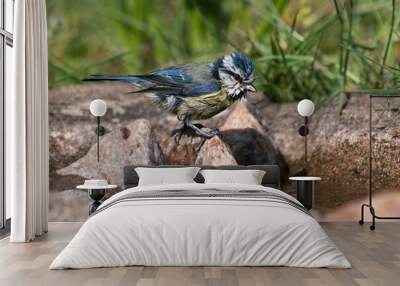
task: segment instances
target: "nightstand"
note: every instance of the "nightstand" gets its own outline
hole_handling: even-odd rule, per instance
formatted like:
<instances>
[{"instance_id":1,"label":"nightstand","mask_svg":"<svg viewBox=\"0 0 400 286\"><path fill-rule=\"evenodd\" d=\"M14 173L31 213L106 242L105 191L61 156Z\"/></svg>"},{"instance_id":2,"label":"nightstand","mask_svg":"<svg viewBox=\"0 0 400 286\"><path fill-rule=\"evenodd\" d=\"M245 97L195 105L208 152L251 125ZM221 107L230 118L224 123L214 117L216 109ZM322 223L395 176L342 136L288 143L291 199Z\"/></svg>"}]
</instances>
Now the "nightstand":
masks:
<instances>
[{"instance_id":1,"label":"nightstand","mask_svg":"<svg viewBox=\"0 0 400 286\"><path fill-rule=\"evenodd\" d=\"M97 210L96 209L100 206L101 202L100 202L103 198L106 192L106 191L111 190L117 188L117 186L115 185L92 186L91 185L83 184L85 185L81 185L77 186L77 189L83 189L88 191L88 195L91 200L91 204L89 206L89 215L90 215Z\"/></svg>"},{"instance_id":2,"label":"nightstand","mask_svg":"<svg viewBox=\"0 0 400 286\"><path fill-rule=\"evenodd\" d=\"M303 204L305 208L309 210L311 209L313 205L314 187L315 181L319 181L322 179L319 177L304 176L301 176L297 177L290 177L289 179L296 182L297 200Z\"/></svg>"}]
</instances>

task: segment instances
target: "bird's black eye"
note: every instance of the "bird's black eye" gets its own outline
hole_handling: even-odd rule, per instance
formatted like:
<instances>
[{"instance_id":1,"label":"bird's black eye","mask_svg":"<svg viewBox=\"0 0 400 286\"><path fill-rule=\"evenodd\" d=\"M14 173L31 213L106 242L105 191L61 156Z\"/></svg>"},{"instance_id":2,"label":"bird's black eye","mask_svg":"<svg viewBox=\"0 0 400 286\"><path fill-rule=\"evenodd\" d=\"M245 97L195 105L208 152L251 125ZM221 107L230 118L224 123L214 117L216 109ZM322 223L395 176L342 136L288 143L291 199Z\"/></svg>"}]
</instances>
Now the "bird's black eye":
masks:
<instances>
[{"instance_id":1,"label":"bird's black eye","mask_svg":"<svg viewBox=\"0 0 400 286\"><path fill-rule=\"evenodd\" d=\"M242 81L242 80L241 76L237 74L233 74L233 75L235 79L236 80L240 82Z\"/></svg>"}]
</instances>

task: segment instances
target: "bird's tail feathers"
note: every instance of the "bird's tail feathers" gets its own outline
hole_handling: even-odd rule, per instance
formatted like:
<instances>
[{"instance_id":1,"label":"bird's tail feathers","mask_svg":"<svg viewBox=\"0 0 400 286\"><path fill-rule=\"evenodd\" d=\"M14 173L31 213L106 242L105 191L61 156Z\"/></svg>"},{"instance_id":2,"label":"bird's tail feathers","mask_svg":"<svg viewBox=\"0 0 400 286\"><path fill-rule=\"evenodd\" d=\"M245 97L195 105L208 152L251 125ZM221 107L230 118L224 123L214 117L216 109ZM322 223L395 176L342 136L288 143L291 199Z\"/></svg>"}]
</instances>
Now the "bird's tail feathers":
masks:
<instances>
[{"instance_id":1,"label":"bird's tail feathers","mask_svg":"<svg viewBox=\"0 0 400 286\"><path fill-rule=\"evenodd\" d=\"M128 92L128 94L137 93L157 93L161 94L166 93L178 93L182 89L181 85L171 81L169 81L164 78L157 75L150 74L148 75L131 75L121 76L99 75L92 75L83 81L115 81L126 82L134 85L138 87L138 89Z\"/></svg>"},{"instance_id":2,"label":"bird's tail feathers","mask_svg":"<svg viewBox=\"0 0 400 286\"><path fill-rule=\"evenodd\" d=\"M118 81L127 82L132 84L141 85L145 80L140 77L141 76L130 75L122 76L98 75L92 75L87 78L84 79L84 81Z\"/></svg>"},{"instance_id":3,"label":"bird's tail feathers","mask_svg":"<svg viewBox=\"0 0 400 286\"><path fill-rule=\"evenodd\" d=\"M148 92L155 93L161 94L160 95L165 93L168 94L172 93L173 94L177 93L180 89L179 88L175 88L168 86L158 86L155 84L151 84L145 86L143 85L139 86L142 87L140 89L128 92L129 93L144 93Z\"/></svg>"}]
</instances>

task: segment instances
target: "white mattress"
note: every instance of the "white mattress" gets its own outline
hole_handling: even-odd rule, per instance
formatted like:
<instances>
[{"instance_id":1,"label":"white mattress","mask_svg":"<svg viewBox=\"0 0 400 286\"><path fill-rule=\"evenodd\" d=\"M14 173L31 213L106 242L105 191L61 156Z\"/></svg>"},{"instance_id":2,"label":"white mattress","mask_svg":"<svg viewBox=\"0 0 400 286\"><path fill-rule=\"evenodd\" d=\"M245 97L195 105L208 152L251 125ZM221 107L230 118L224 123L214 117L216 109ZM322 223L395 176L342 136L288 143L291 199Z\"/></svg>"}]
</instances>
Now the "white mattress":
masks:
<instances>
[{"instance_id":1,"label":"white mattress","mask_svg":"<svg viewBox=\"0 0 400 286\"><path fill-rule=\"evenodd\" d=\"M88 219L72 240L51 264L49 269L105 267L136 265L157 266L278 266L351 268L350 264L313 217L288 204L254 198L214 197L155 198L115 202L123 197L135 192L177 190L206 191L210 189L221 191L228 190L260 190L286 197L292 201L297 202L294 198L278 190L261 186L229 184L180 184L173 185L137 187L126 190L115 195L100 206L101 211Z\"/></svg>"}]
</instances>

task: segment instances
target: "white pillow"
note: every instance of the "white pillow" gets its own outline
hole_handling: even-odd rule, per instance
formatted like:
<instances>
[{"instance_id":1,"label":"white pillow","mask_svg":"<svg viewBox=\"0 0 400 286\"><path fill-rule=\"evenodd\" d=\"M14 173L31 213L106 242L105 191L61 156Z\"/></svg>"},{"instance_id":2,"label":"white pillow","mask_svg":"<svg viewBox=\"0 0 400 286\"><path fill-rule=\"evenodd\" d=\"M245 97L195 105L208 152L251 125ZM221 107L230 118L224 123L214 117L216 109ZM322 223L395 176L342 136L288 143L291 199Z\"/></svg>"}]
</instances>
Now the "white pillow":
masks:
<instances>
[{"instance_id":1,"label":"white pillow","mask_svg":"<svg viewBox=\"0 0 400 286\"><path fill-rule=\"evenodd\" d=\"M262 185L262 180L266 172L261 170L223 170L208 169L200 171L205 180L205 184L216 183L230 183L239 184L258 185Z\"/></svg>"},{"instance_id":2,"label":"white pillow","mask_svg":"<svg viewBox=\"0 0 400 286\"><path fill-rule=\"evenodd\" d=\"M154 168L138 167L134 169L138 175L139 179L138 186L156 185L173 184L195 183L194 179L201 168L195 167L188 167L166 168Z\"/></svg>"}]
</instances>

